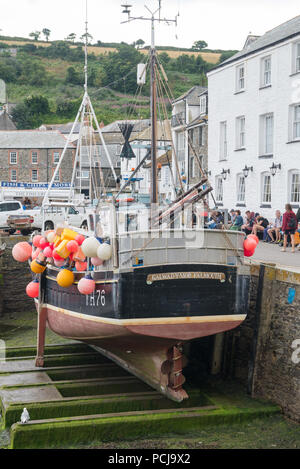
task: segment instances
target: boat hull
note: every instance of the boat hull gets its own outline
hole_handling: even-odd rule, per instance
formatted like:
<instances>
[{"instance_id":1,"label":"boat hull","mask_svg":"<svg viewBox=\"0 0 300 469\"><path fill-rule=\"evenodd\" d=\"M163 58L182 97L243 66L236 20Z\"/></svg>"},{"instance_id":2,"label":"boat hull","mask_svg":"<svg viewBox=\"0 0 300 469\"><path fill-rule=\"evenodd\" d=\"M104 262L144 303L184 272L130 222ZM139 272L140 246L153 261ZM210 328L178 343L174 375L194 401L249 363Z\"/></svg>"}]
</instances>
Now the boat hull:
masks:
<instances>
[{"instance_id":1,"label":"boat hull","mask_svg":"<svg viewBox=\"0 0 300 469\"><path fill-rule=\"evenodd\" d=\"M182 369L185 364L181 346L186 341L219 333L232 329L240 325L246 317L248 300L249 275L239 272L235 266L205 265L174 265L147 268L140 268L128 273L101 272L95 273L96 287L93 295L83 296L78 293L76 284L68 289L64 289L58 286L55 280L55 269L48 269L42 280L43 308L46 313L48 327L60 336L85 342L95 347L101 352L144 381L173 400L180 401L188 396L182 387L184 380Z\"/></svg>"}]
</instances>

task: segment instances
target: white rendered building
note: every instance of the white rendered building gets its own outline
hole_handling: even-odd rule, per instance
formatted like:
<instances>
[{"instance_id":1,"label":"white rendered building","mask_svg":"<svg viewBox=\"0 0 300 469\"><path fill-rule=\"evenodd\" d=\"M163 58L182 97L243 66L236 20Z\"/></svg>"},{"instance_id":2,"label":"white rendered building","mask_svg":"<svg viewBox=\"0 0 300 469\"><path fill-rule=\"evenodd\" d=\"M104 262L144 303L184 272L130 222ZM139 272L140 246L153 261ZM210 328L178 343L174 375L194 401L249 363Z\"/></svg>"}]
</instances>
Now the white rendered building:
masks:
<instances>
[{"instance_id":1,"label":"white rendered building","mask_svg":"<svg viewBox=\"0 0 300 469\"><path fill-rule=\"evenodd\" d=\"M209 112L208 163L215 196L218 205L225 208L240 208L242 212L248 209L272 219L276 209L283 211L286 203L290 203L296 210L300 204L300 15L261 36L249 36L243 50L218 66L208 73Z\"/></svg>"}]
</instances>

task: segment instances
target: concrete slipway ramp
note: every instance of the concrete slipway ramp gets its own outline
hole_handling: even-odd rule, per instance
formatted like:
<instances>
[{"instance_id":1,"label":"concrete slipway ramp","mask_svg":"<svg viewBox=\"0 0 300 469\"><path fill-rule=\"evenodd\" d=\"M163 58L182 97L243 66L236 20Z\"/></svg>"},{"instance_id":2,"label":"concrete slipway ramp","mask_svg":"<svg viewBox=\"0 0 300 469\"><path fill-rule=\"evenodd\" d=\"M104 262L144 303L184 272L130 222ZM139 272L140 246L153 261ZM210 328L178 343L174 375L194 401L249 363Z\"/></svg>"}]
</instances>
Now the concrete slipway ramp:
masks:
<instances>
[{"instance_id":1,"label":"concrete slipway ramp","mask_svg":"<svg viewBox=\"0 0 300 469\"><path fill-rule=\"evenodd\" d=\"M35 349L31 347L10 348L6 350L6 361L0 363L0 390L1 410L0 447L14 448L57 448L103 442L155 437L159 437L172 434L184 435L211 425L246 421L262 416L271 415L280 411L278 407L266 402L251 399L240 392L226 392L206 383L201 390L189 387L190 399L179 404L168 400L145 384L87 346L80 344L46 346L45 368L39 369L34 366ZM31 417L28 423L22 424L19 419L25 406Z\"/></svg>"}]
</instances>

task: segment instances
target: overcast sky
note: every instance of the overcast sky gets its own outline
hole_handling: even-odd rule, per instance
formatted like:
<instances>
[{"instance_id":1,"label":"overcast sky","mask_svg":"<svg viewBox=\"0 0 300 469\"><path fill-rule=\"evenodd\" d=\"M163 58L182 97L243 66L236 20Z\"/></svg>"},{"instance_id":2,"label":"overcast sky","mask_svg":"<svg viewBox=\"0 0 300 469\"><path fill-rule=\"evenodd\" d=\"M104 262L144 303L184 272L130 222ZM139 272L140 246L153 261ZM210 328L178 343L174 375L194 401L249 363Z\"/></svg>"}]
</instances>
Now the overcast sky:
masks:
<instances>
[{"instance_id":1,"label":"overcast sky","mask_svg":"<svg viewBox=\"0 0 300 469\"><path fill-rule=\"evenodd\" d=\"M249 32L260 35L280 24L300 14L300 0L162 0L163 15L172 19L179 9L180 14L178 27L163 25L158 25L156 43L160 45L169 45L181 47L191 47L195 40L206 40L210 49L241 49ZM64 38L73 31L80 37L84 31L85 11L85 0L0 0L0 24L1 34L6 35L27 37L31 31L40 30L47 28L52 31L50 39L56 40ZM132 14L139 16L148 14L144 7L145 2L150 8L157 8L158 0L133 0L126 2L119 0L89 0L89 28L95 42L99 40L106 42L130 42L142 38L148 45L150 41L150 29L147 22L136 22L129 24L119 24L123 18L120 5L124 3L129 3L133 5Z\"/></svg>"}]
</instances>

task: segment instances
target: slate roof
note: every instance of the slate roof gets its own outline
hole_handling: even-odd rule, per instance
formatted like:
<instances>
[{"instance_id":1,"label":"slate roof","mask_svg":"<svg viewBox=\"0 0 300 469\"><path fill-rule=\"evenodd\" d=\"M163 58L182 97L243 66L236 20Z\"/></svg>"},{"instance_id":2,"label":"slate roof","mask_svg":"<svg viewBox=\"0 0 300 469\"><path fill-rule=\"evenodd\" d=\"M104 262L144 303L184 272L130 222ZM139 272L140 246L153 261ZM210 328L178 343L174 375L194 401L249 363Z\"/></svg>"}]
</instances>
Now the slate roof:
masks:
<instances>
[{"instance_id":1,"label":"slate roof","mask_svg":"<svg viewBox=\"0 0 300 469\"><path fill-rule=\"evenodd\" d=\"M63 149L65 146L67 140L64 135L57 131L49 131L27 130L13 130L9 131L0 131L0 149ZM73 144L69 143L69 148L75 148Z\"/></svg>"},{"instance_id":2,"label":"slate roof","mask_svg":"<svg viewBox=\"0 0 300 469\"><path fill-rule=\"evenodd\" d=\"M196 85L193 87L185 93L173 101L173 105L180 101L185 100L187 100L188 104L192 105L195 104L199 104L199 100L198 98L200 94L207 90L207 87L203 87L198 85Z\"/></svg>"},{"instance_id":3,"label":"slate roof","mask_svg":"<svg viewBox=\"0 0 300 469\"><path fill-rule=\"evenodd\" d=\"M69 122L71 123L61 124L44 124L38 128L40 129L39 130L43 131L45 130L49 130L58 131L62 133L63 134L70 134L71 131L73 126L73 122ZM75 126L74 132L75 134L77 133L78 134L80 130L80 126L81 124L79 121Z\"/></svg>"},{"instance_id":4,"label":"slate roof","mask_svg":"<svg viewBox=\"0 0 300 469\"><path fill-rule=\"evenodd\" d=\"M119 124L132 124L134 125L133 130L133 132L137 132L139 133L151 125L151 123L150 119L143 119L139 120L119 120L115 121L112 123L105 126L101 129L103 134L106 133L121 133L119 126Z\"/></svg>"},{"instance_id":5,"label":"slate roof","mask_svg":"<svg viewBox=\"0 0 300 469\"><path fill-rule=\"evenodd\" d=\"M167 120L162 122L158 122L157 125L157 140L160 141L171 141L172 139L170 124L169 125ZM137 135L133 135L130 139L130 141L140 140L141 141L151 141L151 127L148 126L147 128Z\"/></svg>"},{"instance_id":6,"label":"slate roof","mask_svg":"<svg viewBox=\"0 0 300 469\"><path fill-rule=\"evenodd\" d=\"M291 38L300 34L300 16L298 16L278 26L267 32L262 36L258 37L255 41L251 42L250 45L212 69L212 71L233 62L278 43L282 42L289 38Z\"/></svg>"},{"instance_id":7,"label":"slate roof","mask_svg":"<svg viewBox=\"0 0 300 469\"><path fill-rule=\"evenodd\" d=\"M197 117L186 126L187 128L187 129L203 123L207 124L208 119L207 115L205 116L202 115Z\"/></svg>"},{"instance_id":8,"label":"slate roof","mask_svg":"<svg viewBox=\"0 0 300 469\"><path fill-rule=\"evenodd\" d=\"M16 130L16 127L10 117L5 110L1 111L0 112L0 131L3 130L7 130L11 131L12 130Z\"/></svg>"}]
</instances>

